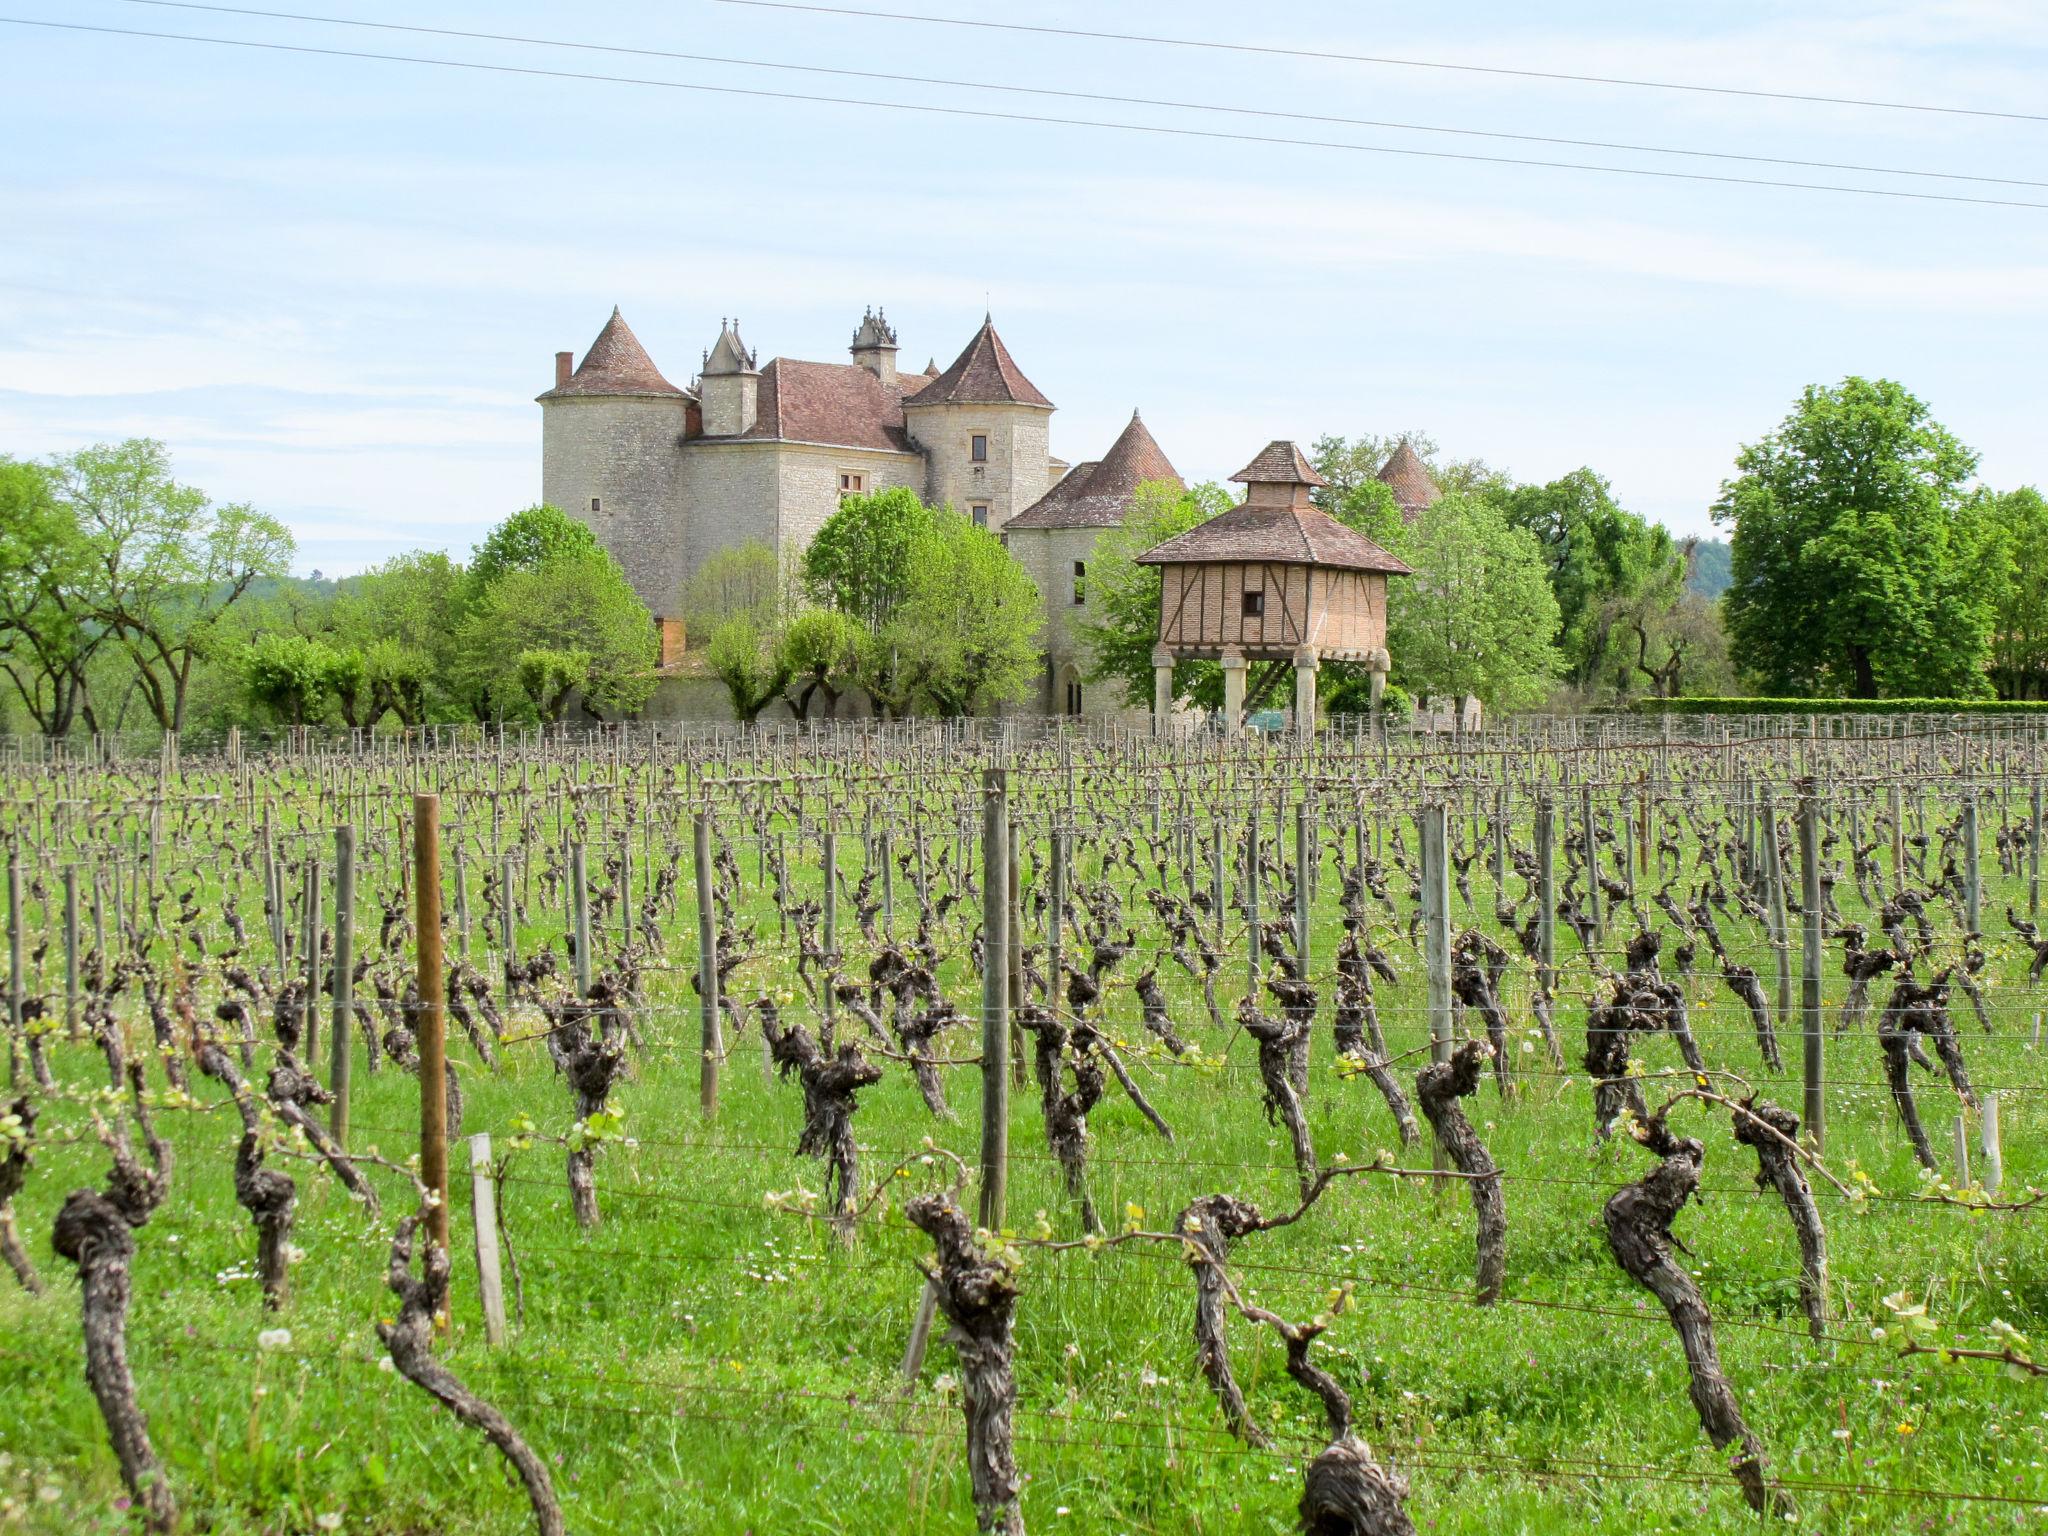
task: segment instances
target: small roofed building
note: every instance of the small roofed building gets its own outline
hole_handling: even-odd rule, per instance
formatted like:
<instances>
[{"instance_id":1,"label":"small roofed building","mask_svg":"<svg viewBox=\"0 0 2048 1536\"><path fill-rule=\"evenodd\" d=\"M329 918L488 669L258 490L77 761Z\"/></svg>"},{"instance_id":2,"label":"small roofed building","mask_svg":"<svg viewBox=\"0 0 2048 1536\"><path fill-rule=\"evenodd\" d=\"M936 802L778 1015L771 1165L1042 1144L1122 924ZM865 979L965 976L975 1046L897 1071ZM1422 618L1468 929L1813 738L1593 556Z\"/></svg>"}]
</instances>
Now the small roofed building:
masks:
<instances>
[{"instance_id":1,"label":"small roofed building","mask_svg":"<svg viewBox=\"0 0 2048 1536\"><path fill-rule=\"evenodd\" d=\"M1162 570L1159 642L1155 650L1155 730L1163 731L1171 708L1173 664L1181 658L1219 659L1225 672L1224 728L1236 731L1243 723L1249 668L1254 663L1295 670L1295 728L1305 736L1314 731L1319 667L1324 659L1358 663L1368 668L1376 707L1389 666L1386 633L1388 578L1413 573L1384 548L1312 505L1311 491L1326 483L1291 441L1275 440L1231 479L1246 486L1245 502L1136 557Z\"/></svg>"},{"instance_id":2,"label":"small roofed building","mask_svg":"<svg viewBox=\"0 0 2048 1536\"><path fill-rule=\"evenodd\" d=\"M1121 527L1132 508L1140 485L1159 481L1181 490L1186 484L1135 410L1128 424L1101 459L1075 465L1040 499L1008 521L1001 532L1005 545L1038 586L1046 608L1041 709L1046 715L1110 715L1120 712L1121 698L1092 698L1083 687L1092 656L1076 625L1088 616L1088 566L1102 532Z\"/></svg>"}]
</instances>

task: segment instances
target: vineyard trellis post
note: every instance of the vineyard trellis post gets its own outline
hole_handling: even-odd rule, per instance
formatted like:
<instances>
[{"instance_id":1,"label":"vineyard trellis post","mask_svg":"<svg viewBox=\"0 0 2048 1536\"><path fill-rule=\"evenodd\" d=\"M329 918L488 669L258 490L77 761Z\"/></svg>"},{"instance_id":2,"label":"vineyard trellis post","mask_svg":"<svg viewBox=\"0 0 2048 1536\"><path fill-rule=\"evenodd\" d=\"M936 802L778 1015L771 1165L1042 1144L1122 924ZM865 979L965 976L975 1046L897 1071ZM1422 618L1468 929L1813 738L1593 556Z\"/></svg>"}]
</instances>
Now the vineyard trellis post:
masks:
<instances>
[{"instance_id":1,"label":"vineyard trellis post","mask_svg":"<svg viewBox=\"0 0 2048 1536\"><path fill-rule=\"evenodd\" d=\"M449 1249L447 1092L445 1038L445 1004L440 889L440 802L437 794L417 793L414 798L414 878L418 1011L417 1048L419 1063L422 1183L439 1198L428 1217L429 1237L445 1251Z\"/></svg>"},{"instance_id":2,"label":"vineyard trellis post","mask_svg":"<svg viewBox=\"0 0 2048 1536\"><path fill-rule=\"evenodd\" d=\"M355 900L355 831L351 824L336 825L334 836L335 863L334 938L332 981L333 1008L330 1029L330 1134L345 1149L349 1138L352 1051L354 910Z\"/></svg>"},{"instance_id":3,"label":"vineyard trellis post","mask_svg":"<svg viewBox=\"0 0 2048 1536\"><path fill-rule=\"evenodd\" d=\"M1779 839L1775 801L1770 786L1765 783L1760 800L1759 811L1769 935L1774 957L1776 985L1774 1002L1775 1018L1781 1025L1791 1016L1792 992L1786 877Z\"/></svg>"},{"instance_id":4,"label":"vineyard trellis post","mask_svg":"<svg viewBox=\"0 0 2048 1536\"><path fill-rule=\"evenodd\" d=\"M1025 996L1023 977L1023 910L1021 889L1020 829L1016 819L1008 821L1006 857L1006 907L1005 930L1006 1001L1021 1002ZM1006 1007L1006 1016L1010 1018L1009 1049L1013 1086L1022 1087L1027 1083L1023 1031L1014 1021L1014 1009Z\"/></svg>"},{"instance_id":5,"label":"vineyard trellis post","mask_svg":"<svg viewBox=\"0 0 2048 1536\"><path fill-rule=\"evenodd\" d=\"M2040 905L2040 846L2042 827L2042 794L2040 786L2037 782L2031 789L2028 849L2029 855L2029 917L2038 920Z\"/></svg>"},{"instance_id":6,"label":"vineyard trellis post","mask_svg":"<svg viewBox=\"0 0 2048 1536\"><path fill-rule=\"evenodd\" d=\"M303 1031L302 1044L309 1067L317 1070L317 1030L322 926L320 864L317 855L309 853L304 870L301 923L305 994L301 1012Z\"/></svg>"},{"instance_id":7,"label":"vineyard trellis post","mask_svg":"<svg viewBox=\"0 0 2048 1536\"><path fill-rule=\"evenodd\" d=\"M1810 780L1803 787L1797 803L1802 880L1802 975L1801 982L1803 1077L1804 1086L1803 1115L1806 1131L1817 1154L1823 1149L1825 1136L1825 1079L1822 995L1822 913L1818 800Z\"/></svg>"},{"instance_id":8,"label":"vineyard trellis post","mask_svg":"<svg viewBox=\"0 0 2048 1536\"><path fill-rule=\"evenodd\" d=\"M67 1037L75 1042L79 1039L79 908L76 864L67 863L63 872L65 1016Z\"/></svg>"},{"instance_id":9,"label":"vineyard trellis post","mask_svg":"<svg viewBox=\"0 0 2048 1536\"><path fill-rule=\"evenodd\" d=\"M9 972L8 989L8 1068L10 1089L17 1086L24 1025L23 931L21 871L18 856L10 853L7 865Z\"/></svg>"},{"instance_id":10,"label":"vineyard trellis post","mask_svg":"<svg viewBox=\"0 0 2048 1536\"><path fill-rule=\"evenodd\" d=\"M587 999L590 995L592 974L591 966L586 844L579 840L572 843L569 850L569 867L571 890L572 931L575 945L575 969L577 997Z\"/></svg>"},{"instance_id":11,"label":"vineyard trellis post","mask_svg":"<svg viewBox=\"0 0 2048 1536\"><path fill-rule=\"evenodd\" d=\"M486 1131L468 1137L472 1186L472 1219L479 1288L487 1344L498 1347L505 1342L506 1326L498 1232L496 1186L493 1171L492 1138Z\"/></svg>"},{"instance_id":12,"label":"vineyard trellis post","mask_svg":"<svg viewBox=\"0 0 2048 1536\"><path fill-rule=\"evenodd\" d=\"M1966 927L1969 934L1981 933L1981 891L1977 793L1973 788L1964 794L1962 805L1962 827L1964 847L1964 900Z\"/></svg>"},{"instance_id":13,"label":"vineyard trellis post","mask_svg":"<svg viewBox=\"0 0 2048 1536\"><path fill-rule=\"evenodd\" d=\"M1536 808L1536 845L1538 896L1538 987L1547 1002L1555 983L1556 952L1555 805L1548 793L1539 796Z\"/></svg>"},{"instance_id":14,"label":"vineyard trellis post","mask_svg":"<svg viewBox=\"0 0 2048 1536\"><path fill-rule=\"evenodd\" d=\"M1007 775L1003 768L984 769L983 876L982 1120L980 1154L980 1226L997 1232L1004 1223L1007 1186L1009 1086L1008 1055L1008 869L1009 857Z\"/></svg>"},{"instance_id":15,"label":"vineyard trellis post","mask_svg":"<svg viewBox=\"0 0 2048 1536\"><path fill-rule=\"evenodd\" d=\"M713 877L708 813L700 809L694 815L693 836L699 947L698 985L700 996L701 1040L700 1065L700 1111L707 1120L715 1117L718 1111L720 1063L722 1052L717 973L717 941L712 899Z\"/></svg>"},{"instance_id":16,"label":"vineyard trellis post","mask_svg":"<svg viewBox=\"0 0 2048 1536\"><path fill-rule=\"evenodd\" d=\"M1295 946L1299 973L1305 979L1309 976L1311 943L1310 923L1313 892L1312 871L1316 850L1310 801L1305 796L1296 807L1295 844Z\"/></svg>"}]
</instances>

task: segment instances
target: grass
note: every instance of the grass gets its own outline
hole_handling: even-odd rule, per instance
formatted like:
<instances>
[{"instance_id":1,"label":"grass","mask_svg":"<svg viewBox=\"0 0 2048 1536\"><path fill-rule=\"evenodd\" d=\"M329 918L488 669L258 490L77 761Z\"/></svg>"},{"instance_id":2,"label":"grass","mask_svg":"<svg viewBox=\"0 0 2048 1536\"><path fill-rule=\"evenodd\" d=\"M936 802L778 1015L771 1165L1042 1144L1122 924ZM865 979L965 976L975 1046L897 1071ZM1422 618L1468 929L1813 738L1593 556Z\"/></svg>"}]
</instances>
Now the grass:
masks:
<instances>
[{"instance_id":1,"label":"grass","mask_svg":"<svg viewBox=\"0 0 2048 1536\"><path fill-rule=\"evenodd\" d=\"M455 1313L445 1359L546 1457L578 1536L663 1532L959 1532L974 1528L950 1349L941 1342L907 1395L897 1370L919 1293L922 1236L880 1212L844 1247L816 1220L766 1207L765 1193L819 1184L818 1164L793 1157L802 1095L764 1077L752 1026L731 1051L716 1123L698 1116L687 869L683 910L665 922L677 970L651 973L648 1050L616 1097L630 1139L600 1155L601 1228L584 1233L571 1221L559 1147L520 1153L504 1190L526 1309L506 1348L485 1345L469 1246L470 1186L457 1172ZM1306 1319L1340 1278L1356 1278L1358 1304L1316 1348L1355 1396L1360 1432L1413 1481L1412 1515L1430 1533L1713 1532L1756 1528L1690 1407L1678 1344L1656 1303L1614 1266L1598 1222L1606 1195L1652 1166L1640 1147L1593 1143L1590 1084L1538 1071L1505 1103L1488 1080L1467 1107L1508 1180L1510 1305L1471 1305L1472 1217L1464 1193L1386 1177L1340 1180L1308 1221L1240 1243L1233 1268L1250 1295L1287 1316ZM2048 1329L2048 1266L2034 1215L1975 1214L1925 1201L1867 1030L1830 1041L1829 1164L1863 1169L1886 1196L1856 1212L1824 1187L1838 1347L1805 1338L1791 1228L1720 1115L1689 1105L1677 1119L1707 1143L1706 1194L1677 1223L1715 1314L1724 1366L1776 1475L1795 1483L1977 1492L2030 1502L1972 1502L1800 1489L1799 1528L1839 1532L2035 1529L2048 1505L2048 1384L1977 1362L1902 1357L1883 1295L1906 1289L1941 1321L1941 1339L1985 1343L1994 1316L2032 1335ZM323 1530L492 1536L531 1529L524 1501L495 1452L378 1362L389 1224L370 1221L322 1170L301 1163L296 1296L282 1319L266 1313L252 1277L253 1237L232 1193L232 1113L169 1115L179 1159L171 1198L138 1239L130 1346L141 1399L190 1528L231 1536ZM1239 1320L1231 1328L1240 1379L1275 1451L1233 1442L1191 1362L1192 1280L1169 1247L1135 1244L1099 1253L1026 1251L1016 1334L1025 1515L1033 1531L1222 1533L1290 1531L1304 1463L1322 1444L1316 1406L1282 1374L1276 1342ZM102 1180L106 1160L73 1107L54 1107L17 1215L51 1294L0 1290L0 1531L127 1531L116 1468L80 1368L76 1288L47 1241L65 1192ZM1166 1145L1112 1086L1090 1122L1095 1201L1113 1223L1130 1207L1160 1229L1194 1196L1223 1189L1278 1212L1295 1203L1287 1140L1264 1116L1245 1039L1215 1068L1142 1061L1144 1087L1179 1135ZM2001 1108L2008 1189L2034 1176L2048 1142L2043 1071L2025 1025L2024 956L1999 950L1996 1034L1957 1012L1976 1082L2008 1088ZM892 1062L855 1119L869 1179L932 1137L971 1161L978 1133L979 1073L947 1069L954 1125L934 1125L904 1068ZM453 1042L467 1097L466 1126L506 1141L520 1115L559 1135L572 1103L538 1043L515 1047L495 1077ZM1399 1142L1371 1083L1338 1075L1319 1025L1309 1114L1319 1155L1365 1161ZM1010 1225L1075 1234L1076 1216L1046 1155L1034 1089L1013 1094ZM402 1158L416 1142L417 1083L397 1070L369 1074L357 1055L354 1142ZM1694 1022L1710 1062L1762 1077L1747 1019L1724 988L1700 980ZM1420 966L1401 945L1402 982L1380 993L1393 1050L1425 1043ZM1222 1047L1183 973L1161 967L1184 1030L1213 1056ZM1957 1101L1943 1079L1915 1086L1944 1161ZM58 1045L59 1075L80 1084L103 1080L95 1053ZM1582 1049L1584 1008L1569 1000L1557 1012L1568 1063ZM1335 946L1335 880L1325 870L1316 946ZM762 959L740 972L748 988L789 983L784 962ZM776 920L748 859L749 901L766 937ZM942 979L963 1005L975 992L957 959ZM1638 1049L1653 1071L1679 1064L1660 1039ZM407 1204L398 1181L378 1174L390 1217ZM1729 928L1769 982L1756 933ZM1767 1090L1796 1106L1796 1082Z\"/></svg>"}]
</instances>

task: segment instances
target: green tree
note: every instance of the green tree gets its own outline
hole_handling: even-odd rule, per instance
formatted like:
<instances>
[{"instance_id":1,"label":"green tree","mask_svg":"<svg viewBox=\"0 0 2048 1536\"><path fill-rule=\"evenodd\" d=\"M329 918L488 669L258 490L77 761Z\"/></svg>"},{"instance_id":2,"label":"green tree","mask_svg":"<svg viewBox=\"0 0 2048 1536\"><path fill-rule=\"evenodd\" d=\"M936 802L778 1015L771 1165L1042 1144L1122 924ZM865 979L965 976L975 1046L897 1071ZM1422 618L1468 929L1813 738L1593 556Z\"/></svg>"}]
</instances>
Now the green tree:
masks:
<instances>
[{"instance_id":1,"label":"green tree","mask_svg":"<svg viewBox=\"0 0 2048 1536\"><path fill-rule=\"evenodd\" d=\"M1118 684L1128 705L1148 709L1153 701L1154 677L1152 656L1159 639L1162 574L1159 567L1138 564L1135 557L1228 509L1235 498L1224 488L1208 482L1185 490L1169 481L1140 484L1122 526L1102 532L1088 561L1088 600L1085 617L1077 618L1074 627L1092 659L1085 675L1087 682ZM1221 704L1221 673L1215 661L1177 660L1174 676L1175 698L1213 707Z\"/></svg>"},{"instance_id":2,"label":"green tree","mask_svg":"<svg viewBox=\"0 0 2048 1536\"><path fill-rule=\"evenodd\" d=\"M915 542L910 555L908 591L878 640L887 642L895 657L890 670L898 699L905 691L943 717L981 713L1023 696L1039 668L1038 639L1044 623L1040 597L1034 582L994 535L947 508L932 515L934 526Z\"/></svg>"},{"instance_id":3,"label":"green tree","mask_svg":"<svg viewBox=\"0 0 2048 1536\"><path fill-rule=\"evenodd\" d=\"M338 672L346 666L344 658L323 641L292 633L262 635L246 648L239 660L240 671L249 699L272 712L286 724L295 727L315 723L322 717L335 689Z\"/></svg>"},{"instance_id":4,"label":"green tree","mask_svg":"<svg viewBox=\"0 0 2048 1536\"><path fill-rule=\"evenodd\" d=\"M501 714L539 713L543 719L559 719L572 693L579 690L584 709L599 717L631 714L643 706L654 688L659 646L653 619L609 554L595 547L549 556L532 569L511 569L490 584L475 601L461 631L462 668L469 686Z\"/></svg>"},{"instance_id":5,"label":"green tree","mask_svg":"<svg viewBox=\"0 0 2048 1536\"><path fill-rule=\"evenodd\" d=\"M734 618L748 618L762 633L778 633L792 605L782 561L773 545L756 539L714 551L685 586L681 595L681 610L692 644L706 644L719 626Z\"/></svg>"},{"instance_id":6,"label":"green tree","mask_svg":"<svg viewBox=\"0 0 2048 1536\"><path fill-rule=\"evenodd\" d=\"M0 457L0 664L22 706L39 731L54 739L66 736L82 712L90 722L89 665L108 631L89 612L88 594L93 572L92 552L69 508L59 500L54 476L45 466Z\"/></svg>"},{"instance_id":7,"label":"green tree","mask_svg":"<svg viewBox=\"0 0 2048 1536\"><path fill-rule=\"evenodd\" d=\"M743 614L725 620L712 631L706 651L707 664L728 692L736 720L753 723L767 706L781 697L793 671L783 653L780 634L764 628L753 615Z\"/></svg>"},{"instance_id":8,"label":"green tree","mask_svg":"<svg viewBox=\"0 0 2048 1536\"><path fill-rule=\"evenodd\" d=\"M848 616L833 609L813 608L796 615L788 624L781 638L780 661L787 674L785 689L791 709L800 722L808 724L813 699L820 699L824 718L835 715L839 698L857 676L865 632Z\"/></svg>"},{"instance_id":9,"label":"green tree","mask_svg":"<svg viewBox=\"0 0 2048 1536\"><path fill-rule=\"evenodd\" d=\"M443 552L415 551L397 555L344 582L335 599L333 622L337 645L356 653L361 673L356 687L336 689L344 717L351 725L368 725L393 712L408 728L423 725L441 707L460 703L453 685L459 673L460 637L471 590L465 571Z\"/></svg>"},{"instance_id":10,"label":"green tree","mask_svg":"<svg viewBox=\"0 0 2048 1536\"><path fill-rule=\"evenodd\" d=\"M849 615L872 635L879 634L911 594L916 554L937 528L940 514L906 488L891 488L869 495L844 497L805 551L802 564L803 581L812 599Z\"/></svg>"},{"instance_id":11,"label":"green tree","mask_svg":"<svg viewBox=\"0 0 2048 1536\"><path fill-rule=\"evenodd\" d=\"M1412 525L1396 551L1416 573L1390 582L1389 646L1396 679L1414 692L1456 697L1475 696L1493 710L1532 704L1544 698L1559 662L1552 640L1558 629L1558 609L1535 536L1511 524L1497 505L1472 495L1448 494Z\"/></svg>"},{"instance_id":12,"label":"green tree","mask_svg":"<svg viewBox=\"0 0 2048 1536\"><path fill-rule=\"evenodd\" d=\"M472 594L479 595L506 575L516 571L534 571L546 562L566 556L596 552L602 548L593 532L584 524L551 505L541 503L527 507L498 523L474 550L466 572Z\"/></svg>"},{"instance_id":13,"label":"green tree","mask_svg":"<svg viewBox=\"0 0 2048 1536\"><path fill-rule=\"evenodd\" d=\"M259 579L285 576L295 544L280 522L243 504L214 505L201 491L173 480L168 452L160 442L136 438L117 445L98 445L51 461L59 491L89 547L92 573L87 593L94 615L130 661L147 707L163 729L183 729L187 695L196 665L211 651L222 618Z\"/></svg>"},{"instance_id":14,"label":"green tree","mask_svg":"<svg viewBox=\"0 0 2048 1536\"><path fill-rule=\"evenodd\" d=\"M1776 432L1743 449L1714 509L1716 520L1731 525L1732 584L1726 596L1726 619L1737 662L1771 693L1974 696L1987 690L1993 594L1977 580L1976 563L1993 548L1989 522L1965 503L1964 487L1976 468L1976 456L1932 418L1927 406L1894 381L1850 377L1837 387L1810 386Z\"/></svg>"},{"instance_id":15,"label":"green tree","mask_svg":"<svg viewBox=\"0 0 2048 1536\"><path fill-rule=\"evenodd\" d=\"M2001 697L2048 699L2048 500L2035 488L2026 487L2006 493L1979 492L1976 510L1987 524L1996 556L1984 568L1985 579L1994 587L1995 603L1991 645L1991 676Z\"/></svg>"},{"instance_id":16,"label":"green tree","mask_svg":"<svg viewBox=\"0 0 2048 1536\"><path fill-rule=\"evenodd\" d=\"M1560 615L1559 645L1566 679L1583 689L1603 682L1626 694L1636 678L1630 660L1638 638L1633 629L1617 634L1617 625L1624 615L1635 615L1646 629L1660 623L1658 612L1675 607L1681 595L1687 557L1666 529L1622 508L1613 498L1609 482L1587 467L1546 484L1517 486L1498 498L1510 523L1531 533L1539 543Z\"/></svg>"}]
</instances>

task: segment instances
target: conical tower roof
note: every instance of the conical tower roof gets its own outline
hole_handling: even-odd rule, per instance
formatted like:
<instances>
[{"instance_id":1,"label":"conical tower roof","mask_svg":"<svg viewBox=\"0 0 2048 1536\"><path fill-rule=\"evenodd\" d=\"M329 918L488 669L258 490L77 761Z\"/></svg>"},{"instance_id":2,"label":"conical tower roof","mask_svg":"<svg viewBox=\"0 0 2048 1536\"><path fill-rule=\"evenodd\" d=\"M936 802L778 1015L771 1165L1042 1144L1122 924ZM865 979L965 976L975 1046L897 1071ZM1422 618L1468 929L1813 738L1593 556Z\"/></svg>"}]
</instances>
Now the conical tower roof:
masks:
<instances>
[{"instance_id":1,"label":"conical tower roof","mask_svg":"<svg viewBox=\"0 0 2048 1536\"><path fill-rule=\"evenodd\" d=\"M1289 440L1275 440L1267 445L1246 467L1230 477L1231 482L1247 484L1268 483L1321 487L1329 483L1308 462L1295 443Z\"/></svg>"},{"instance_id":2,"label":"conical tower roof","mask_svg":"<svg viewBox=\"0 0 2048 1536\"><path fill-rule=\"evenodd\" d=\"M570 379L537 398L544 400L568 396L637 395L680 396L683 392L663 377L616 307Z\"/></svg>"},{"instance_id":3,"label":"conical tower roof","mask_svg":"<svg viewBox=\"0 0 2048 1536\"><path fill-rule=\"evenodd\" d=\"M1411 519L1440 499L1443 493L1430 474L1421 457L1404 437L1378 473L1377 478L1388 485L1405 519Z\"/></svg>"},{"instance_id":4,"label":"conical tower roof","mask_svg":"<svg viewBox=\"0 0 2048 1536\"><path fill-rule=\"evenodd\" d=\"M1078 465L1034 505L1004 525L1006 530L1021 528L1080 528L1121 526L1140 484L1162 480L1184 487L1182 478L1134 410L1131 420L1101 461Z\"/></svg>"},{"instance_id":5,"label":"conical tower roof","mask_svg":"<svg viewBox=\"0 0 2048 1536\"><path fill-rule=\"evenodd\" d=\"M903 403L907 406L967 403L1015 404L1052 409L1052 403L1024 376L994 328L991 319L985 316L984 324L953 364Z\"/></svg>"}]
</instances>

